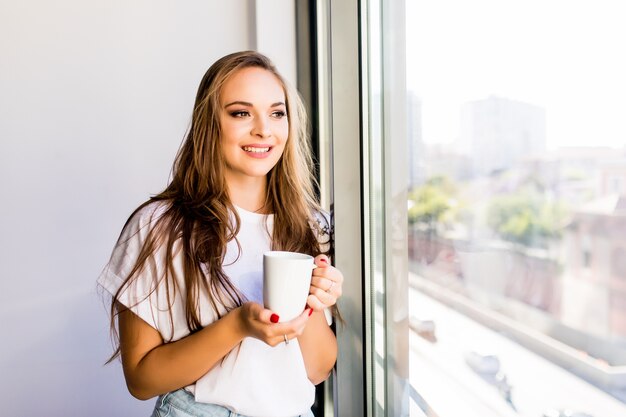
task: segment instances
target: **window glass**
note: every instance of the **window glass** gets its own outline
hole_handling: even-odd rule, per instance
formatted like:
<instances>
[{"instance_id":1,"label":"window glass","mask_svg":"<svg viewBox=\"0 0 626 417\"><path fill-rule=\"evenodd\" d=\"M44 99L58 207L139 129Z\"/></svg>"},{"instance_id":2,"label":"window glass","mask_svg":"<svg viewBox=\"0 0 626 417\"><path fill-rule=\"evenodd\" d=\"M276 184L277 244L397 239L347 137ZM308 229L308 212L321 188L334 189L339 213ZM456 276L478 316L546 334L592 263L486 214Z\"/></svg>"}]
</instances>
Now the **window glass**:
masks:
<instances>
[{"instance_id":1,"label":"window glass","mask_svg":"<svg viewBox=\"0 0 626 417\"><path fill-rule=\"evenodd\" d=\"M366 318L368 353L367 360L370 396L366 399L369 416L409 416L408 312L407 219L406 106L406 95L404 48L404 2L372 1L362 2L366 41L363 57L365 124L362 140L365 213L365 242Z\"/></svg>"},{"instance_id":2,"label":"window glass","mask_svg":"<svg viewBox=\"0 0 626 417\"><path fill-rule=\"evenodd\" d=\"M592 1L412 0L406 2L406 51L406 83L408 195L407 214L411 415L461 416L626 416L626 98L625 7L621 1L597 0Z\"/></svg>"}]
</instances>

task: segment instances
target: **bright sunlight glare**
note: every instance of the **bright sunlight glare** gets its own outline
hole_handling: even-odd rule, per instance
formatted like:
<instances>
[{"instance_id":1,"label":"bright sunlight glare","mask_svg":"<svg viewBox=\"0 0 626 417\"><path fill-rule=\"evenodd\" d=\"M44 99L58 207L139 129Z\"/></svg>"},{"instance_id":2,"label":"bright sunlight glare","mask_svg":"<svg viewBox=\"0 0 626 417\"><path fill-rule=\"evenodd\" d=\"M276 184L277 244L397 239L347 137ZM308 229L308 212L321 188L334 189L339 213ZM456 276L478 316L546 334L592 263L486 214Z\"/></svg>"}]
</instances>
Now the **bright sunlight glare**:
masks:
<instances>
[{"instance_id":1,"label":"bright sunlight glare","mask_svg":"<svg viewBox=\"0 0 626 417\"><path fill-rule=\"evenodd\" d=\"M618 0L440 0L436 1L406 0L407 36L407 87L421 99L423 116L423 138L426 143L453 142L458 136L460 106L465 102L496 96L537 105L546 109L547 146L552 149L567 146L604 146L620 148L626 144L626 56L623 52L626 38L626 2Z\"/></svg>"}]
</instances>

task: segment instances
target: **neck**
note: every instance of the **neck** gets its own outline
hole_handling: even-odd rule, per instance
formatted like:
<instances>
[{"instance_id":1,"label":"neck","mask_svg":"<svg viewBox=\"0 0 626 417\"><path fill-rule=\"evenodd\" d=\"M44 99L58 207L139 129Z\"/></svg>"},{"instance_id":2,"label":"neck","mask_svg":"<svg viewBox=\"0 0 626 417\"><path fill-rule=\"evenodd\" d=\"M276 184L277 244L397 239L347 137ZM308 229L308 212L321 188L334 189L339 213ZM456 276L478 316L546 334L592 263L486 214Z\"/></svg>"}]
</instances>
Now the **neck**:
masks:
<instances>
[{"instance_id":1,"label":"neck","mask_svg":"<svg viewBox=\"0 0 626 417\"><path fill-rule=\"evenodd\" d=\"M268 208L265 206L267 190L267 181L266 177L251 178L247 177L242 179L230 178L227 177L227 183L230 201L235 205L247 211L268 214L267 212Z\"/></svg>"}]
</instances>

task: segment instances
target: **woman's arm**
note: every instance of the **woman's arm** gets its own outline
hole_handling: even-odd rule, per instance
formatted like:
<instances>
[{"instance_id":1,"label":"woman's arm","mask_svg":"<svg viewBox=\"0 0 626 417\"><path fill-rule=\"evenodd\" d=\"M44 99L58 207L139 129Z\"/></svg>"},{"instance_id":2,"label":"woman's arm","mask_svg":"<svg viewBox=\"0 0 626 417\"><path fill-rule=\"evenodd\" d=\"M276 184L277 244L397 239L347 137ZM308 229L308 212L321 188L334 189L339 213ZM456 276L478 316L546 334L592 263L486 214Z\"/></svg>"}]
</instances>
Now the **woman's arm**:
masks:
<instances>
[{"instance_id":1,"label":"woman's arm","mask_svg":"<svg viewBox=\"0 0 626 417\"><path fill-rule=\"evenodd\" d=\"M313 313L302 335L298 337L299 343L304 360L308 378L312 383L316 385L327 379L336 361L337 353L337 345L335 336L331 329L328 325L323 311Z\"/></svg>"},{"instance_id":2,"label":"woman's arm","mask_svg":"<svg viewBox=\"0 0 626 417\"><path fill-rule=\"evenodd\" d=\"M255 303L247 303L240 307L234 309L220 319L199 331L175 342L165 344L158 331L127 309L121 309L118 319L120 332L120 345L124 374L129 391L136 398L145 400L164 393L178 389L193 383L205 374L246 337L255 337L273 346L284 341L283 334L301 334L309 318L308 310L292 321L285 323L272 323L270 319L272 312Z\"/></svg>"}]
</instances>

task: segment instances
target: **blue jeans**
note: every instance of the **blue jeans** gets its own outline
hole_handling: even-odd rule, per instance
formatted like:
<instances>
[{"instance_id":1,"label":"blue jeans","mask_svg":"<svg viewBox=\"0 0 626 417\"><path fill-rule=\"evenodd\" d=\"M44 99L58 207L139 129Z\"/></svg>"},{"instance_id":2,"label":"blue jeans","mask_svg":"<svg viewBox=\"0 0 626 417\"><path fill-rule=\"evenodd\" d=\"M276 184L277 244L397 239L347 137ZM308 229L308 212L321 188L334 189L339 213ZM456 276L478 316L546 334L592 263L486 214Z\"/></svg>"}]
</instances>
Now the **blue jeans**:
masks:
<instances>
[{"instance_id":1,"label":"blue jeans","mask_svg":"<svg viewBox=\"0 0 626 417\"><path fill-rule=\"evenodd\" d=\"M210 404L196 402L194 396L183 389L167 393L158 397L153 413L151 417L247 417L233 412L221 406ZM314 417L313 413L311 411L298 417Z\"/></svg>"}]
</instances>

